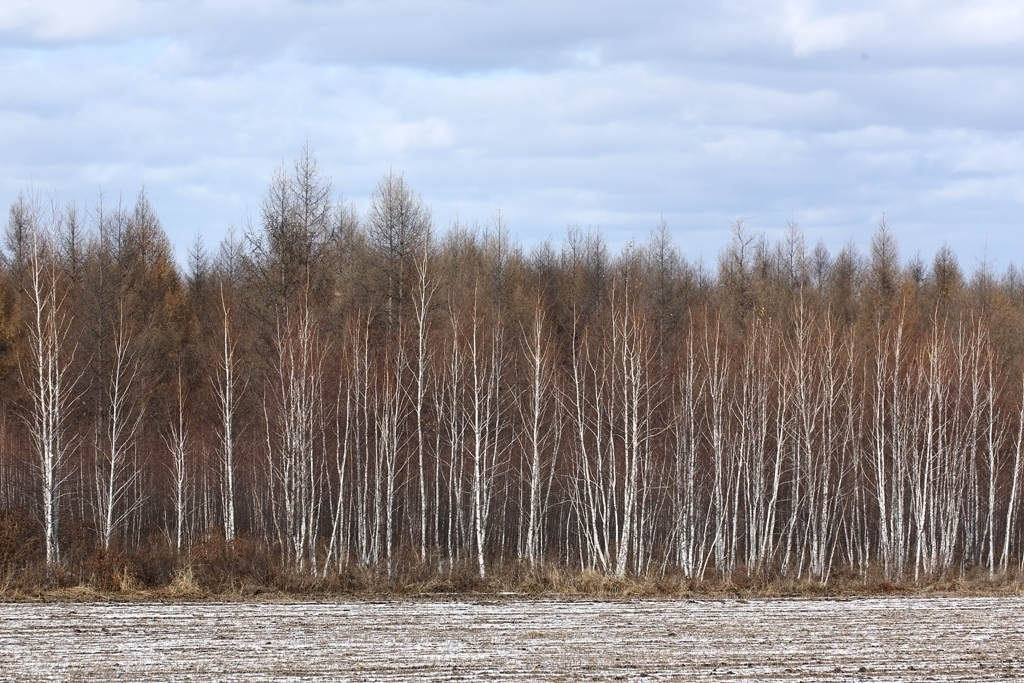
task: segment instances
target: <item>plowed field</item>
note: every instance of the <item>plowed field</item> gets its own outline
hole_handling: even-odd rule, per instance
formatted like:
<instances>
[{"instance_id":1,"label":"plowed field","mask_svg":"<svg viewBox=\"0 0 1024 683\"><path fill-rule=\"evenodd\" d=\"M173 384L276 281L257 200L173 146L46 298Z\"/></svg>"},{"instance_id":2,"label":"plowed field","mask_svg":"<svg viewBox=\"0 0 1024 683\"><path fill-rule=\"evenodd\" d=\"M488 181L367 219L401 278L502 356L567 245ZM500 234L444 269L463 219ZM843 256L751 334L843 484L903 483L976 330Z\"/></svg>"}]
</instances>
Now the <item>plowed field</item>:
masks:
<instances>
[{"instance_id":1,"label":"plowed field","mask_svg":"<svg viewBox=\"0 0 1024 683\"><path fill-rule=\"evenodd\" d=\"M1014 680L1024 675L1024 599L911 599L893 598L847 600L730 600L603 602L526 600L346 602L335 603L59 604L0 604L0 679L7 681L96 681L457 680L785 681Z\"/></svg>"}]
</instances>

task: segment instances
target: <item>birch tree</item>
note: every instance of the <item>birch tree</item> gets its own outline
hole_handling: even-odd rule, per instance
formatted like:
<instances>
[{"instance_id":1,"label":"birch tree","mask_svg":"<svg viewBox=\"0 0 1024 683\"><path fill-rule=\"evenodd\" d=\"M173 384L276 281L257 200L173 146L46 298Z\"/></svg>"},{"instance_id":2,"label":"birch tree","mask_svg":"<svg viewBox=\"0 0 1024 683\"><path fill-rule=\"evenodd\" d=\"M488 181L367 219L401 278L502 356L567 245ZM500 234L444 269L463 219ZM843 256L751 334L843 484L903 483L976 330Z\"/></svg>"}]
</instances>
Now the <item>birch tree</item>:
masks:
<instances>
[{"instance_id":1,"label":"birch tree","mask_svg":"<svg viewBox=\"0 0 1024 683\"><path fill-rule=\"evenodd\" d=\"M217 362L217 373L213 381L218 420L219 458L224 538L229 542L234 540L236 533L236 502L235 483L236 415L246 386L239 378L240 370L236 342L232 334L231 313L222 286L220 290L221 334L220 353Z\"/></svg>"},{"instance_id":2,"label":"birch tree","mask_svg":"<svg viewBox=\"0 0 1024 683\"><path fill-rule=\"evenodd\" d=\"M416 448L418 470L420 543L421 559L426 560L427 552L428 495L427 497L426 441L424 431L424 424L428 383L427 372L430 362L428 344L429 323L428 316L436 285L430 278L428 270L430 241L428 228L423 238L422 252L417 263L417 287L414 299L414 311L416 328L415 380L415 398L414 403L416 426Z\"/></svg>"},{"instance_id":3,"label":"birch tree","mask_svg":"<svg viewBox=\"0 0 1024 683\"><path fill-rule=\"evenodd\" d=\"M304 307L295 318L283 320L276 341L277 356L273 389L275 418L272 427L268 424L268 445L269 467L274 487L278 494L276 519L286 550L287 556L301 572L308 566L315 572L317 566L316 545L322 504L322 439L318 430L323 404L324 353L318 329L308 308Z\"/></svg>"},{"instance_id":4,"label":"birch tree","mask_svg":"<svg viewBox=\"0 0 1024 683\"><path fill-rule=\"evenodd\" d=\"M175 550L180 553L184 545L188 513L190 490L188 455L189 425L186 416L186 404L184 390L182 386L181 368L179 364L176 383L177 393L176 409L163 436L164 441L171 456L170 472L172 480L172 506L175 522L174 528Z\"/></svg>"},{"instance_id":5,"label":"birch tree","mask_svg":"<svg viewBox=\"0 0 1024 683\"><path fill-rule=\"evenodd\" d=\"M119 310L111 330L111 344L112 362L105 389L105 405L106 419L102 442L97 449L95 468L95 508L97 525L104 550L110 550L114 536L143 500L133 495L139 473L134 458L135 440L142 424L143 411L136 401L140 371L134 335L129 322L125 319L123 304L119 304Z\"/></svg>"},{"instance_id":6,"label":"birch tree","mask_svg":"<svg viewBox=\"0 0 1024 683\"><path fill-rule=\"evenodd\" d=\"M553 380L549 357L550 352L545 333L545 315L539 305L535 309L531 328L524 331L524 351L528 367L529 387L523 394L520 403L520 410L525 426L526 447L527 517L525 527L525 539L521 545L522 555L531 566L535 566L544 553L543 540L543 510L545 470L553 470L555 464L548 462L548 454L551 444L555 422L549 414L553 397L552 387Z\"/></svg>"},{"instance_id":7,"label":"birch tree","mask_svg":"<svg viewBox=\"0 0 1024 683\"><path fill-rule=\"evenodd\" d=\"M69 340L69 322L64 309L64 300L55 263L48 251L50 244L48 235L39 224L40 216L38 206L33 206L26 222L28 252L25 256L28 274L27 296L30 316L28 329L29 353L22 366L21 381L30 399L28 423L41 489L42 516L47 566L51 568L60 562L59 524L65 483L70 474L69 470L72 439L69 433L69 418L75 402L73 364L76 348Z\"/></svg>"}]
</instances>

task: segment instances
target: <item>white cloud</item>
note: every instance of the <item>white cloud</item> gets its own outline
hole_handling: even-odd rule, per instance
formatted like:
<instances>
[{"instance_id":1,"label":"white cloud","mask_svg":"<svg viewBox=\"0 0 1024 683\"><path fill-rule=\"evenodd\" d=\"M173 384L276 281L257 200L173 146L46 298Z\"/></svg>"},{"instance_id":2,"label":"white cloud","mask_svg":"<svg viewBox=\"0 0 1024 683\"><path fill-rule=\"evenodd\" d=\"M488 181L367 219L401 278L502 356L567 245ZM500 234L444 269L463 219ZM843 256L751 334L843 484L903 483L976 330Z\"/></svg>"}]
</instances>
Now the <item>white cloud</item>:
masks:
<instances>
[{"instance_id":1,"label":"white cloud","mask_svg":"<svg viewBox=\"0 0 1024 683\"><path fill-rule=\"evenodd\" d=\"M782 25L792 44L794 54L801 57L824 51L847 47L856 40L863 40L868 35L884 31L886 23L884 14L880 11L861 11L825 14L818 11L817 3L810 0L789 0L785 6Z\"/></svg>"},{"instance_id":2,"label":"white cloud","mask_svg":"<svg viewBox=\"0 0 1024 683\"><path fill-rule=\"evenodd\" d=\"M947 42L954 45L988 48L1009 45L1019 47L1024 37L1024 4L1011 0L979 0L968 3L944 3L933 12L922 11L923 23L931 29L929 38L938 42Z\"/></svg>"},{"instance_id":3,"label":"white cloud","mask_svg":"<svg viewBox=\"0 0 1024 683\"><path fill-rule=\"evenodd\" d=\"M381 173L394 165L432 205L438 221L487 219L498 202L526 241L561 234L566 223L600 224L609 236L644 235L663 213L690 251L713 254L738 216L755 216L754 227L773 230L795 215L809 232L837 245L871 230L883 209L897 229L907 224L911 251L932 223L969 245L971 234L1006 240L1001 253L1024 255L1024 242L1006 227L1017 223L1024 152L1024 7L1015 2L932 0L849 1L769 0L594 2L507 2L382 0L345 2L105 0L92 2L7 0L0 13L0 202L28 183L88 201L99 185L132 195L143 182L177 245L187 245L198 228L209 232L208 244L257 206L271 172L308 141L335 180L334 186L363 205Z\"/></svg>"}]
</instances>

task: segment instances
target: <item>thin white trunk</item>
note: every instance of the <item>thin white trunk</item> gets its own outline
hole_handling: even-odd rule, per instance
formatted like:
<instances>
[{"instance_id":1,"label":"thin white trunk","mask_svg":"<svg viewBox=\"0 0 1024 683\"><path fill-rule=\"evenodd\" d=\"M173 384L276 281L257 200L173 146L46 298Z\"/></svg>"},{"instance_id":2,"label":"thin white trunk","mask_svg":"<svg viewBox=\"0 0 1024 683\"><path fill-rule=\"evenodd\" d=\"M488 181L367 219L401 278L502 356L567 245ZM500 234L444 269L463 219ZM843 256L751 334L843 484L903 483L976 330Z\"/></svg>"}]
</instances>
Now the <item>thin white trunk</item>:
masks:
<instances>
[{"instance_id":1,"label":"thin white trunk","mask_svg":"<svg viewBox=\"0 0 1024 683\"><path fill-rule=\"evenodd\" d=\"M64 496L63 485L67 476L70 441L67 435L69 414L75 401L71 369L76 347L67 349L68 324L63 311L63 299L58 290L58 279L55 263L44 263L47 238L36 223L38 216L31 223L28 297L31 303L29 333L30 353L27 372L22 367L21 380L30 397L28 424L41 484L42 510L47 566L52 567L60 562L59 523L61 502Z\"/></svg>"},{"instance_id":2,"label":"thin white trunk","mask_svg":"<svg viewBox=\"0 0 1024 683\"><path fill-rule=\"evenodd\" d=\"M118 318L113 327L112 366L106 390L106 403L107 419L102 442L98 448L96 468L96 496L97 522L104 550L109 551L115 535L142 500L132 496L138 471L131 455L143 416L141 408L132 404L139 372L139 367L134 348L134 340L124 317L123 307L119 304Z\"/></svg>"},{"instance_id":3,"label":"thin white trunk","mask_svg":"<svg viewBox=\"0 0 1024 683\"><path fill-rule=\"evenodd\" d=\"M188 495L189 484L188 475L188 438L189 426L186 419L185 398L181 378L181 369L179 365L177 376L176 392L177 394L176 411L169 424L167 433L163 434L163 440L171 455L172 503L175 519L175 550L180 553L184 545L189 500Z\"/></svg>"},{"instance_id":4,"label":"thin white trunk","mask_svg":"<svg viewBox=\"0 0 1024 683\"><path fill-rule=\"evenodd\" d=\"M214 382L215 396L218 414L219 457L224 536L227 541L233 541L236 535L235 450L237 437L235 432L236 414L246 385L239 386L239 363L236 353L236 341L232 338L231 313L221 286L220 297L222 320L222 346L218 364L218 372Z\"/></svg>"}]
</instances>

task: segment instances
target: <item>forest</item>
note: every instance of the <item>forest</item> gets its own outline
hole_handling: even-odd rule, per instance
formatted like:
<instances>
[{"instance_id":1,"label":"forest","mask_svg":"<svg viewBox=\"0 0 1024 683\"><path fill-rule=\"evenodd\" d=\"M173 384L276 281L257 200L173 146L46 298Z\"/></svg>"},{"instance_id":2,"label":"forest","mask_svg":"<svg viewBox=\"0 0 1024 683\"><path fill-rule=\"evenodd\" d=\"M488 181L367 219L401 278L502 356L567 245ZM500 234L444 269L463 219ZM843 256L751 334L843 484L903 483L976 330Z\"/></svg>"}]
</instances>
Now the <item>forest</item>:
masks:
<instances>
[{"instance_id":1,"label":"forest","mask_svg":"<svg viewBox=\"0 0 1024 683\"><path fill-rule=\"evenodd\" d=\"M159 585L190 565L265 584L284 576L303 585L350 586L356 577L485 580L494 573L548 569L619 577L676 577L681 581L795 579L824 585L839 578L919 584L944 578L1018 576L1024 567L1024 517L1021 504L1024 437L1024 273L983 262L966 274L951 249L903 260L893 231L882 221L865 252L808 245L794 224L774 243L739 222L715 262L687 261L664 222L614 255L597 231L570 226L563 241L523 248L499 212L486 224L435 225L426 202L395 172L381 178L363 215L338 195L308 148L274 175L257 214L209 248L198 238L180 265L144 191L131 204L102 195L88 209L24 192L9 208L0 275L0 582L6 585L101 583L129 573L139 584Z\"/></svg>"}]
</instances>

